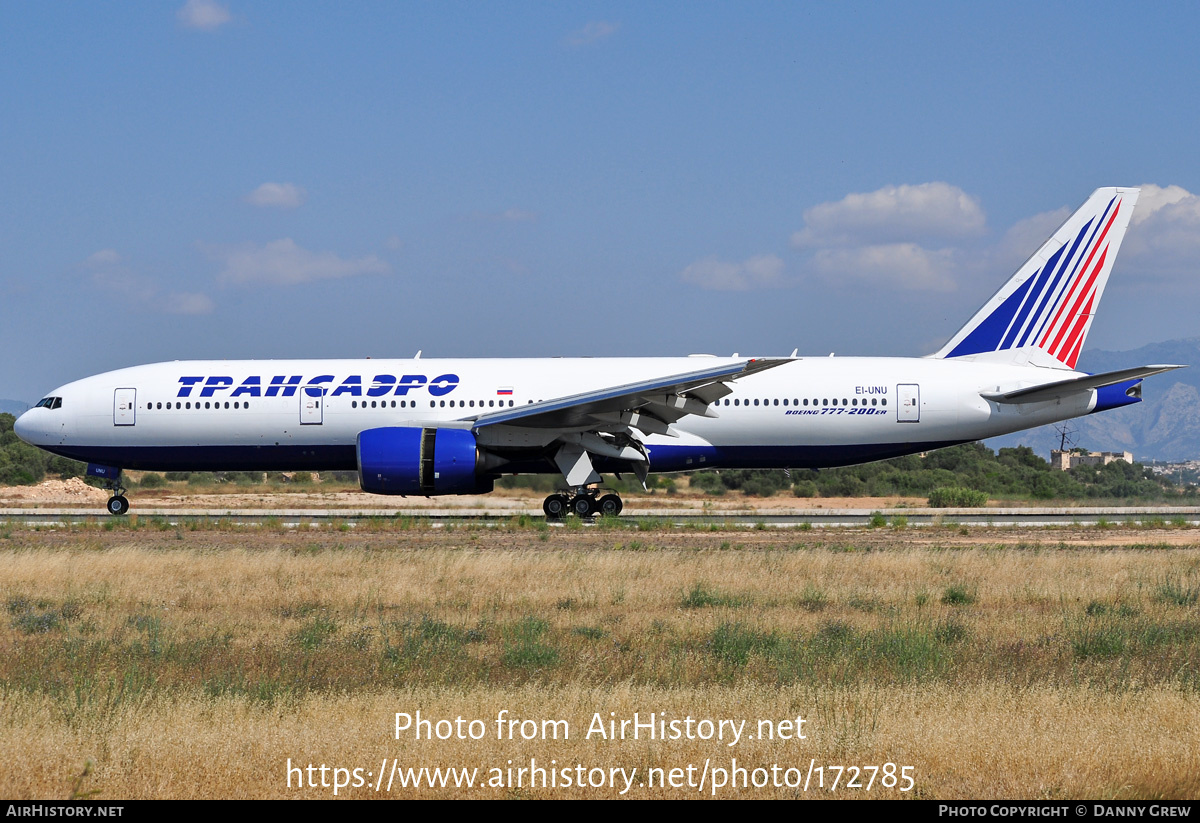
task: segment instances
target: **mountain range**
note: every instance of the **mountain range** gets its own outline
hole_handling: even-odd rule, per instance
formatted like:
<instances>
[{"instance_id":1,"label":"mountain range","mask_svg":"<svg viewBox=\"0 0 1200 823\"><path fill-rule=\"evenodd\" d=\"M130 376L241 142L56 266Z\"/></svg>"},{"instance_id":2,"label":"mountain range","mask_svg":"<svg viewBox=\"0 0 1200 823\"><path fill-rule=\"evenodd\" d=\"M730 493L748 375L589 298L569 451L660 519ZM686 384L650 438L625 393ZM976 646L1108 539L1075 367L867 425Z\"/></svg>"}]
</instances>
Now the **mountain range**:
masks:
<instances>
[{"instance_id":1,"label":"mountain range","mask_svg":"<svg viewBox=\"0 0 1200 823\"><path fill-rule=\"evenodd\" d=\"M0 413L6 413L18 416L31 407L24 402L8 399L0 399Z\"/></svg>"}]
</instances>

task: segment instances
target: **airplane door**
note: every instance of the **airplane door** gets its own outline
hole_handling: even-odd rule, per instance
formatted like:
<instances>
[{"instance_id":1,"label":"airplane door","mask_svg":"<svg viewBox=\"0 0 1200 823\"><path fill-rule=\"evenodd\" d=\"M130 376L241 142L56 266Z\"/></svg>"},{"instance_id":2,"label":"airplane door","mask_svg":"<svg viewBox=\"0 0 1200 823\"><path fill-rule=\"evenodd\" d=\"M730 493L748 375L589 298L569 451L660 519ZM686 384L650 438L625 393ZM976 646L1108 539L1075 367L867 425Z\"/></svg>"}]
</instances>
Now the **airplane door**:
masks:
<instances>
[{"instance_id":1,"label":"airplane door","mask_svg":"<svg viewBox=\"0 0 1200 823\"><path fill-rule=\"evenodd\" d=\"M919 422L920 416L920 407L919 384L898 384L897 389L897 422Z\"/></svg>"},{"instance_id":2,"label":"airplane door","mask_svg":"<svg viewBox=\"0 0 1200 823\"><path fill-rule=\"evenodd\" d=\"M114 394L114 426L135 426L136 396L136 389L130 388L117 388Z\"/></svg>"},{"instance_id":3,"label":"airplane door","mask_svg":"<svg viewBox=\"0 0 1200 823\"><path fill-rule=\"evenodd\" d=\"M304 386L300 395L300 424L305 425L319 425L323 423L323 407L324 387L319 385Z\"/></svg>"}]
</instances>

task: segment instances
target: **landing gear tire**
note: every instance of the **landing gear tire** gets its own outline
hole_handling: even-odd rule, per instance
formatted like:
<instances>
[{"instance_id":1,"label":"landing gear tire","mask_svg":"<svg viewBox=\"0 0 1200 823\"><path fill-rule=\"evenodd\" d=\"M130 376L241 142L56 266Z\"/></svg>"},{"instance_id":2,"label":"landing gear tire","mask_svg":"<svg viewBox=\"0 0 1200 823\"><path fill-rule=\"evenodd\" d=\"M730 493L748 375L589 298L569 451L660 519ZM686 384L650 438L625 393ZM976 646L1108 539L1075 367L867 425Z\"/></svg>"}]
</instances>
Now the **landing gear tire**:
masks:
<instances>
[{"instance_id":1,"label":"landing gear tire","mask_svg":"<svg viewBox=\"0 0 1200 823\"><path fill-rule=\"evenodd\" d=\"M570 508L573 513L580 517L589 517L596 513L597 509L595 498L587 495L578 495L570 501Z\"/></svg>"},{"instance_id":2,"label":"landing gear tire","mask_svg":"<svg viewBox=\"0 0 1200 823\"><path fill-rule=\"evenodd\" d=\"M109 514L116 516L124 515L128 512L129 506L128 500L122 495L115 495L107 501L107 510Z\"/></svg>"},{"instance_id":3,"label":"landing gear tire","mask_svg":"<svg viewBox=\"0 0 1200 823\"><path fill-rule=\"evenodd\" d=\"M569 511L569 500L566 495L558 494L548 496L544 501L543 506L543 511L548 519L559 520L565 518Z\"/></svg>"},{"instance_id":4,"label":"landing gear tire","mask_svg":"<svg viewBox=\"0 0 1200 823\"><path fill-rule=\"evenodd\" d=\"M623 508L623 504L620 498L615 494L606 494L600 498L597 504L597 511L602 515L608 517L614 517L619 515Z\"/></svg>"}]
</instances>

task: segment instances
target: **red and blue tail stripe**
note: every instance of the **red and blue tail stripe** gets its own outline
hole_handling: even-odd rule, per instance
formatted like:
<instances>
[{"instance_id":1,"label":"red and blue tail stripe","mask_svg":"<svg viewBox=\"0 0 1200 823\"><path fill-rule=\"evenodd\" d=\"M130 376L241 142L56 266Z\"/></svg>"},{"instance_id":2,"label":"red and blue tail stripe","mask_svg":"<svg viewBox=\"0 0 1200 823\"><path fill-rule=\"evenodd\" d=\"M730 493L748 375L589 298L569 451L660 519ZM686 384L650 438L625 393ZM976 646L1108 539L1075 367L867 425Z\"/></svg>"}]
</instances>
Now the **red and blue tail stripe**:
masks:
<instances>
[{"instance_id":1,"label":"red and blue tail stripe","mask_svg":"<svg viewBox=\"0 0 1200 823\"><path fill-rule=\"evenodd\" d=\"M997 352L1035 349L1065 367L1074 369L1139 191L1135 189L1099 189L1056 233L936 356L946 357L977 356Z\"/></svg>"}]
</instances>

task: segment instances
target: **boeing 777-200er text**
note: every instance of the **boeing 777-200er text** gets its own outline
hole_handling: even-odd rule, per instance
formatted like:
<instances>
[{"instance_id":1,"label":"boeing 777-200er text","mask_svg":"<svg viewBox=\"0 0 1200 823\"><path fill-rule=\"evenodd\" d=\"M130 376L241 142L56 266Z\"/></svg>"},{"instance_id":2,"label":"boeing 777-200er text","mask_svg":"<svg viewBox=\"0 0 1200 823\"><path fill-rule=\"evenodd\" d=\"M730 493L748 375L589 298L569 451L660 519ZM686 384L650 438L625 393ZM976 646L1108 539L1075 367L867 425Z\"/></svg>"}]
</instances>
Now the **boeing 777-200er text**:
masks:
<instances>
[{"instance_id":1,"label":"boeing 777-200er text","mask_svg":"<svg viewBox=\"0 0 1200 823\"><path fill-rule=\"evenodd\" d=\"M109 479L111 514L127 512L121 470L358 470L362 489L380 495L486 494L502 474L555 473L569 492L547 496L543 509L550 517L620 513L622 500L614 494L599 495L600 472L631 472L644 482L648 473L718 469L815 468L861 463L972 441L1136 403L1143 377L1179 367L1156 365L1091 375L1075 368L1139 193L1135 187L1098 189L940 351L923 358L798 357L758 358L696 356L675 358L235 361L182 361L126 368L72 382L54 391L16 421L18 437L51 452L89 463L88 474Z\"/></svg>"}]
</instances>

